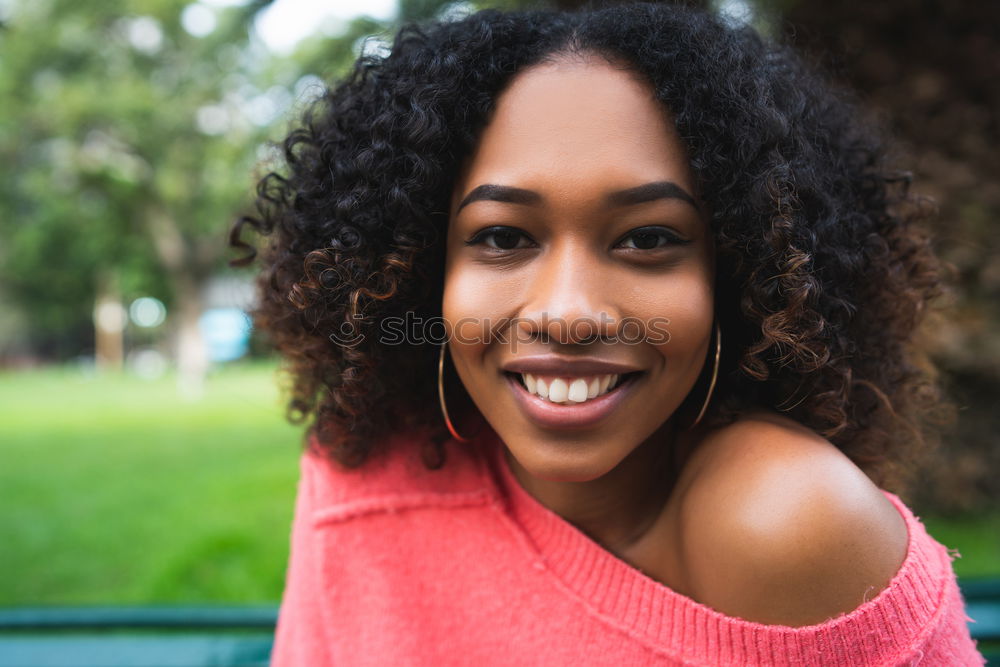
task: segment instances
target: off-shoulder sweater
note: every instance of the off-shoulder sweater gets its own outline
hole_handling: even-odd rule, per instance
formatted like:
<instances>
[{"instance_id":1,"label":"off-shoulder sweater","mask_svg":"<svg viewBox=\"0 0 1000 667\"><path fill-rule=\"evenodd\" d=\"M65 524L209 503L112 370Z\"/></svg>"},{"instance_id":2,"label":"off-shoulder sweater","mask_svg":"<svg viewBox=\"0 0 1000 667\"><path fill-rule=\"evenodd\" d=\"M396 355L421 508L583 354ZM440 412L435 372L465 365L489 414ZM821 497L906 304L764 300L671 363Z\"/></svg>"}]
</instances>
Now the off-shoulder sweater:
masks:
<instances>
[{"instance_id":1,"label":"off-shoulder sweater","mask_svg":"<svg viewBox=\"0 0 1000 667\"><path fill-rule=\"evenodd\" d=\"M431 471L420 461L417 444L398 435L385 454L352 471L311 453L303 454L292 534L291 554L272 656L274 666L535 665L983 665L971 636L948 550L929 536L922 524L895 494L884 492L903 517L909 532L907 556L888 587L853 611L815 626L793 627L760 624L724 615L655 581L606 550L527 493L512 475L497 438L482 438L471 444L447 443L447 464Z\"/></svg>"}]
</instances>

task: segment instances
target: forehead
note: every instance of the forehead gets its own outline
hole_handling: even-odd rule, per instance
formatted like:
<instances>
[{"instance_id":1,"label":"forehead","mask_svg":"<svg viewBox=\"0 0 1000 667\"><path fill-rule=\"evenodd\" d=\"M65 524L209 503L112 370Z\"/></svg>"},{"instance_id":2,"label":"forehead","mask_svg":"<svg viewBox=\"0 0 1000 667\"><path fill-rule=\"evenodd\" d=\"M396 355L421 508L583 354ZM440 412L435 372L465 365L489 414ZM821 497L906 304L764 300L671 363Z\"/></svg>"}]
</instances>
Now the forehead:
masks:
<instances>
[{"instance_id":1,"label":"forehead","mask_svg":"<svg viewBox=\"0 0 1000 667\"><path fill-rule=\"evenodd\" d=\"M484 181L515 185L514 181L531 181L537 184L552 183L556 189L574 184L592 188L597 184L636 185L633 181L668 180L693 187L686 150L675 128L669 110L655 98L652 86L622 65L612 64L597 55L585 55L534 66L519 73L499 96L494 111L456 185L455 197Z\"/></svg>"}]
</instances>

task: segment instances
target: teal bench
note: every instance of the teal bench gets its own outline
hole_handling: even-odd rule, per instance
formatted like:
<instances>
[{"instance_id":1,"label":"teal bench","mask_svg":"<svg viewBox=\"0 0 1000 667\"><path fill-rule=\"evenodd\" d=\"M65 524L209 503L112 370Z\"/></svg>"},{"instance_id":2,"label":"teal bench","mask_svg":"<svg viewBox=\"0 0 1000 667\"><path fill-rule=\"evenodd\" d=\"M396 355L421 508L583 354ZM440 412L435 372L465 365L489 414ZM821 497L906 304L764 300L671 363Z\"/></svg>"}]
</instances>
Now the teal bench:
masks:
<instances>
[{"instance_id":1,"label":"teal bench","mask_svg":"<svg viewBox=\"0 0 1000 667\"><path fill-rule=\"evenodd\" d=\"M140 607L45 607L0 609L0 667L134 667L267 666L269 658L278 608L274 605L254 606ZM961 581L967 614L975 621L968 626L990 664L1000 665L1000 578Z\"/></svg>"},{"instance_id":2,"label":"teal bench","mask_svg":"<svg viewBox=\"0 0 1000 667\"><path fill-rule=\"evenodd\" d=\"M133 667L268 666L277 614L277 605L260 606L138 607L46 607L0 609L0 667Z\"/></svg>"},{"instance_id":3,"label":"teal bench","mask_svg":"<svg viewBox=\"0 0 1000 667\"><path fill-rule=\"evenodd\" d=\"M980 650L986 657L989 665L1000 665L1000 579L966 579L959 581L966 604L966 614L974 620L969 625L971 634L978 642Z\"/></svg>"}]
</instances>

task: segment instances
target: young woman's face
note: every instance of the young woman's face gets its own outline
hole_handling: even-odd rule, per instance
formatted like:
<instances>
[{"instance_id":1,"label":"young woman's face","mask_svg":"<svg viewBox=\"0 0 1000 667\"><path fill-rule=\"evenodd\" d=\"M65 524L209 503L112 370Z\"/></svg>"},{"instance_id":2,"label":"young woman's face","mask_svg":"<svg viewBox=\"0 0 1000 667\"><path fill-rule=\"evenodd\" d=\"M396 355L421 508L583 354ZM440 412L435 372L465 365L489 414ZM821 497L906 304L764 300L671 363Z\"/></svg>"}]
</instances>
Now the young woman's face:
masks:
<instances>
[{"instance_id":1,"label":"young woman's face","mask_svg":"<svg viewBox=\"0 0 1000 667\"><path fill-rule=\"evenodd\" d=\"M466 391L521 465L536 477L557 481L590 481L607 473L664 425L691 390L707 359L713 324L714 251L683 145L666 110L655 100L648 84L596 57L540 65L519 73L498 99L495 113L455 184L450 210L443 312L451 331L449 351Z\"/></svg>"}]
</instances>

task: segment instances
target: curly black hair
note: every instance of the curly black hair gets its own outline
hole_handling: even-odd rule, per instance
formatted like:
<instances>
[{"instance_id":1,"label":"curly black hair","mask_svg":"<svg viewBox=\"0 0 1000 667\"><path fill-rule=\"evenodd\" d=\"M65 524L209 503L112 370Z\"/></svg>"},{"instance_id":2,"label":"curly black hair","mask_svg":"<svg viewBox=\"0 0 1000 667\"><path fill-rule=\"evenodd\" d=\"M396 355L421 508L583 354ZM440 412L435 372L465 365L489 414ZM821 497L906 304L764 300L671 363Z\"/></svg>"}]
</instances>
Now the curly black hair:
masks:
<instances>
[{"instance_id":1,"label":"curly black hair","mask_svg":"<svg viewBox=\"0 0 1000 667\"><path fill-rule=\"evenodd\" d=\"M707 420L730 421L750 406L779 409L828 438L879 483L889 486L933 431L926 422L939 397L933 371L913 342L927 304L942 291L941 267L920 224L928 209L909 191L909 177L886 167L886 144L855 101L787 47L698 10L659 4L635 4L580 12L483 10L460 20L404 25L387 55L362 55L349 73L310 108L282 145L287 168L264 177L257 187L257 213L236 222L230 244L249 253L232 264L250 264L256 252L240 235L246 226L272 238L263 251L255 322L283 355L293 381L288 417L299 423L313 416L308 432L324 451L346 466L361 465L386 435L401 429L428 428L427 466L442 466L445 456L436 396L436 346L382 345L375 334L384 318L411 313L439 317L449 197L462 160L471 153L501 91L519 71L566 54L593 53L625 65L646 79L675 121L708 208L717 251L716 312L725 336L718 386ZM346 347L331 340L330 333L365 335L362 343ZM459 412L475 411L468 398Z\"/></svg>"}]
</instances>

